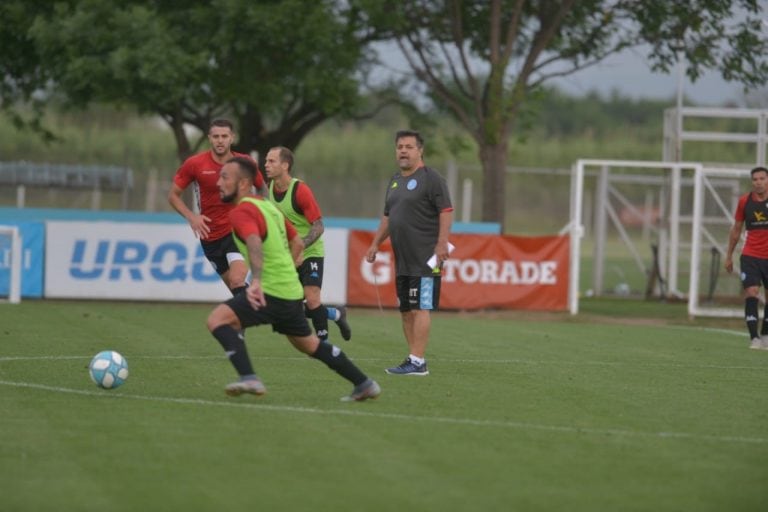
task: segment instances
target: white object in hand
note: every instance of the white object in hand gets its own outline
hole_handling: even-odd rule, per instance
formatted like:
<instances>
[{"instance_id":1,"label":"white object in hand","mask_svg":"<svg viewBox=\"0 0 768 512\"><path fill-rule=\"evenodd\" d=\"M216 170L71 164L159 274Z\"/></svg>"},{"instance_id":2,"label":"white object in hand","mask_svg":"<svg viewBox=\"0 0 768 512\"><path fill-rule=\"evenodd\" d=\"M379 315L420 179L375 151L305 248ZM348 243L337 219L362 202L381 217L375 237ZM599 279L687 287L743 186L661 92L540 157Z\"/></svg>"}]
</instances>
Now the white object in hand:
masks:
<instances>
[{"instance_id":1,"label":"white object in hand","mask_svg":"<svg viewBox=\"0 0 768 512\"><path fill-rule=\"evenodd\" d=\"M434 254L428 259L427 263L430 268L434 269L438 267L438 263L436 254ZM450 254L455 248L455 246L449 242L448 243L448 252L449 256Z\"/></svg>"}]
</instances>

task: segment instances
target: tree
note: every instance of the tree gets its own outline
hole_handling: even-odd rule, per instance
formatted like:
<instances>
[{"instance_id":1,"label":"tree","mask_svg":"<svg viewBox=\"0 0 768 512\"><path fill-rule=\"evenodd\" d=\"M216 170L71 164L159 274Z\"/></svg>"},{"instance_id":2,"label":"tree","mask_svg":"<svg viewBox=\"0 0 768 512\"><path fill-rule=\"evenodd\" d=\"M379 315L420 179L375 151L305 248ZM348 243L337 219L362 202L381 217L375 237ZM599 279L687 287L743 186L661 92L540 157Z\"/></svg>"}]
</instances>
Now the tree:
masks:
<instances>
[{"instance_id":1,"label":"tree","mask_svg":"<svg viewBox=\"0 0 768 512\"><path fill-rule=\"evenodd\" d=\"M30 12L44 13L52 10L51 3L44 0L25 1L21 0L8 0L0 4L0 41L0 48L5 49L0 54L0 109L7 114L17 128L31 128L42 134L45 139L50 140L54 135L40 124L44 103L38 95L45 86L48 79L46 69L40 65L40 60L33 40L28 33L35 18L30 16ZM26 115L17 108L21 105L31 105L31 115Z\"/></svg>"},{"instance_id":2,"label":"tree","mask_svg":"<svg viewBox=\"0 0 768 512\"><path fill-rule=\"evenodd\" d=\"M330 117L355 114L360 105L360 93L366 70L365 40L370 35L358 26L354 14L339 8L336 2L290 0L254 2L247 0L193 0L185 2L159 2L151 0L71 0L57 2L52 12L38 12L28 32L39 66L70 105L81 108L95 101L135 108L141 113L160 115L171 128L176 141L180 160L197 150L204 137L191 141L186 128L193 125L205 134L211 119L223 115L233 117L239 129L238 151L256 150L263 157L272 145L284 145L293 148L313 129Z\"/></svg>"},{"instance_id":3,"label":"tree","mask_svg":"<svg viewBox=\"0 0 768 512\"><path fill-rule=\"evenodd\" d=\"M572 74L628 47L649 43L651 49L648 58L653 70L669 72L682 56L686 60L688 77L694 81L705 69L719 69L726 79L743 83L747 87L763 83L768 76L768 38L759 16L761 8L757 0L690 0L685 2L655 0L350 0L355 7L366 13L371 25L392 37L413 73L413 77L436 107L447 110L476 141L483 170L483 220L500 222L504 227L505 213L506 168L511 131L533 94L552 78Z\"/></svg>"}]
</instances>

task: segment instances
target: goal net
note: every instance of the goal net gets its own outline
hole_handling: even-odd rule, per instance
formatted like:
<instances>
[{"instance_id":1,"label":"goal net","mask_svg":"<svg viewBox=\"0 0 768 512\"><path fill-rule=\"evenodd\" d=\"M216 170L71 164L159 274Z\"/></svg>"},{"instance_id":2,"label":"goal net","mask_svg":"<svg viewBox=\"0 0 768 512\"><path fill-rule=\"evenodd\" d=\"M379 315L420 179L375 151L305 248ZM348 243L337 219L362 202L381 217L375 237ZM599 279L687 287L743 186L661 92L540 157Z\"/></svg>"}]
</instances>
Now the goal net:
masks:
<instances>
[{"instance_id":1,"label":"goal net","mask_svg":"<svg viewBox=\"0 0 768 512\"><path fill-rule=\"evenodd\" d=\"M4 301L12 303L19 303L21 299L22 243L19 227L15 226L0 225L0 301Z\"/></svg>"},{"instance_id":2,"label":"goal net","mask_svg":"<svg viewBox=\"0 0 768 512\"><path fill-rule=\"evenodd\" d=\"M725 271L724 263L730 229L733 223L733 216L740 196L752 189L749 170L729 168L701 168L694 173L694 184L689 288L688 297L688 311L690 316L731 317L743 317L743 292L739 276L739 258L743 240L738 244L733 256L734 264L734 271L731 275Z\"/></svg>"}]
</instances>

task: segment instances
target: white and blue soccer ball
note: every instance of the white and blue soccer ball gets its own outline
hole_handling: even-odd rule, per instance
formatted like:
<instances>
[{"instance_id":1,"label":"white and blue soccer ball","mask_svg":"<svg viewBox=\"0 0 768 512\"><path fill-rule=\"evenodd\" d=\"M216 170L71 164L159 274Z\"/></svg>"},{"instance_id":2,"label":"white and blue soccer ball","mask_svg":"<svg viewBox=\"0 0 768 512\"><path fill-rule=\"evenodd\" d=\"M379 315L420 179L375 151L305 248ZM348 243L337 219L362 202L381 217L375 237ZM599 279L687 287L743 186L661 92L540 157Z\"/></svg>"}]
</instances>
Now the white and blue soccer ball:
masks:
<instances>
[{"instance_id":1,"label":"white and blue soccer ball","mask_svg":"<svg viewBox=\"0 0 768 512\"><path fill-rule=\"evenodd\" d=\"M128 377L129 373L127 361L120 353L111 350L107 350L99 353L92 359L88 367L90 376L97 386L106 389L113 389L122 385Z\"/></svg>"}]
</instances>

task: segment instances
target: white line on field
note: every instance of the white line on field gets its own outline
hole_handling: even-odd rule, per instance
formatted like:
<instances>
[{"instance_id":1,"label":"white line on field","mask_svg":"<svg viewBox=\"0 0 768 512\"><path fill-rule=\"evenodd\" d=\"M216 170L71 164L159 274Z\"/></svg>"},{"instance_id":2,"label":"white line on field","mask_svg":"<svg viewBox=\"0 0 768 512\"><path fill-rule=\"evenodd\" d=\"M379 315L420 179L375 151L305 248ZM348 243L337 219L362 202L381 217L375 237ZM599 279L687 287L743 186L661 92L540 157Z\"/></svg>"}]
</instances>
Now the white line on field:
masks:
<instances>
[{"instance_id":1,"label":"white line on field","mask_svg":"<svg viewBox=\"0 0 768 512\"><path fill-rule=\"evenodd\" d=\"M0 362L9 361L42 360L84 360L89 361L94 355L49 355L45 356L0 356ZM225 355L217 356L212 355L208 356L171 355L131 355L131 359L156 359L160 360L171 359L196 360L199 359L226 359Z\"/></svg>"},{"instance_id":2,"label":"white line on field","mask_svg":"<svg viewBox=\"0 0 768 512\"><path fill-rule=\"evenodd\" d=\"M449 363L472 364L518 365L543 366L549 365L562 366L600 366L613 367L652 368L741 370L768 371L768 366L717 365L676 363L672 362L646 363L639 363L635 361L576 361L554 360L534 360L513 358L509 359L479 359L434 357L429 360L434 363ZM76 360L89 361L92 356L85 355L81 356L61 355L57 356L0 356L0 363L18 361L43 361ZM149 355L131 354L129 359L174 360L226 360L225 356L212 355L207 356L169 355ZM261 357L255 356L254 361L311 361L305 356L271 356ZM355 357L354 361L381 362L391 362L391 358L371 358Z\"/></svg>"},{"instance_id":3,"label":"white line on field","mask_svg":"<svg viewBox=\"0 0 768 512\"><path fill-rule=\"evenodd\" d=\"M744 331L740 331L729 329L718 328L696 327L693 328L684 326L667 326L675 329L695 330L699 330L707 332L718 333L732 335L742 337L748 340L748 334Z\"/></svg>"},{"instance_id":4,"label":"white line on field","mask_svg":"<svg viewBox=\"0 0 768 512\"><path fill-rule=\"evenodd\" d=\"M768 438L698 434L683 432L647 432L607 428L586 428L571 426L561 426L511 421L485 420L432 416L422 416L391 413L379 413L345 409L323 409L303 407L236 402L126 394L117 392L92 391L22 382L0 380L0 385L87 396L116 399L129 399L164 402L187 405L223 407L306 414L349 416L385 419L416 422L427 422L465 426L487 427L556 432L575 434L586 434L604 436L648 437L653 438L685 439L697 441L710 441L724 443L768 444ZM349 405L355 408L355 403Z\"/></svg>"}]
</instances>

